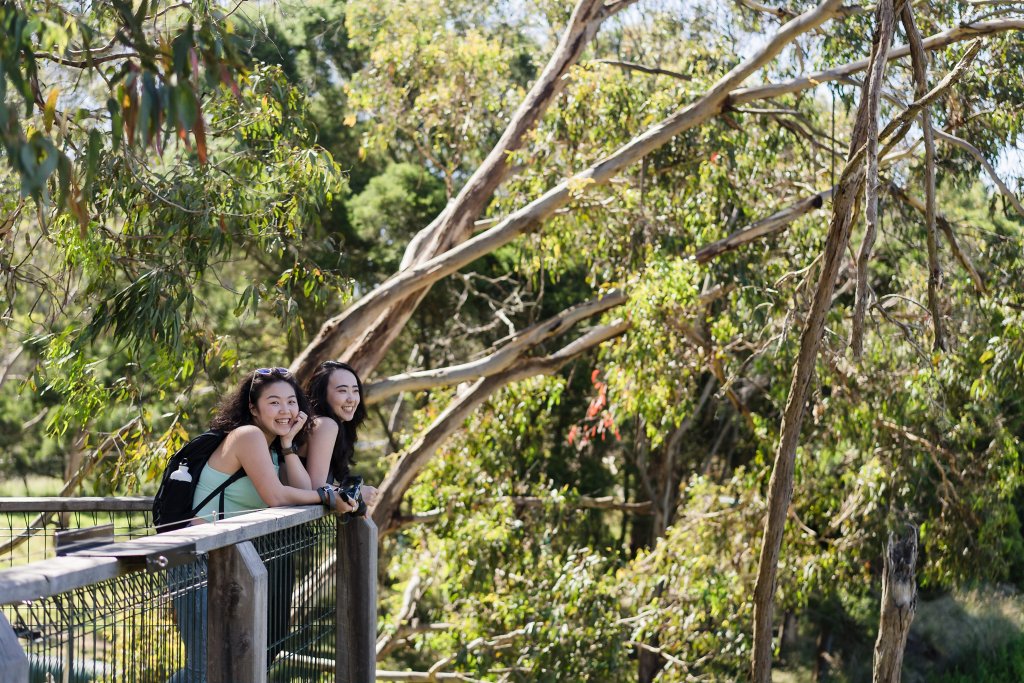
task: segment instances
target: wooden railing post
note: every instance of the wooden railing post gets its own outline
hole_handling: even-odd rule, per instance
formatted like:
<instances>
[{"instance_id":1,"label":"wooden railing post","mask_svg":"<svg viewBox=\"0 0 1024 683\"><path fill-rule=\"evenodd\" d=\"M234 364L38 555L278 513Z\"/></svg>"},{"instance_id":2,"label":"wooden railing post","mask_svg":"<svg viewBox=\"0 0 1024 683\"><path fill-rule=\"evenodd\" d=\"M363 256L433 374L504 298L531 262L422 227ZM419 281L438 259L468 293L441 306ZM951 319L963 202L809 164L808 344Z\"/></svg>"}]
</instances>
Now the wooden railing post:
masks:
<instances>
[{"instance_id":1,"label":"wooden railing post","mask_svg":"<svg viewBox=\"0 0 1024 683\"><path fill-rule=\"evenodd\" d=\"M0 683L29 683L29 665L27 656L22 648L12 627L2 612L0 612L0 665Z\"/></svg>"},{"instance_id":2,"label":"wooden railing post","mask_svg":"<svg viewBox=\"0 0 1024 683\"><path fill-rule=\"evenodd\" d=\"M365 518L352 518L340 517L338 526L336 550L337 554L336 681L340 683L374 683L376 675L377 606L376 601L377 559L378 529L373 522Z\"/></svg>"},{"instance_id":3,"label":"wooden railing post","mask_svg":"<svg viewBox=\"0 0 1024 683\"><path fill-rule=\"evenodd\" d=\"M268 571L250 541L235 545L211 551L208 556L207 674L209 683L267 683L267 661Z\"/></svg>"}]
</instances>

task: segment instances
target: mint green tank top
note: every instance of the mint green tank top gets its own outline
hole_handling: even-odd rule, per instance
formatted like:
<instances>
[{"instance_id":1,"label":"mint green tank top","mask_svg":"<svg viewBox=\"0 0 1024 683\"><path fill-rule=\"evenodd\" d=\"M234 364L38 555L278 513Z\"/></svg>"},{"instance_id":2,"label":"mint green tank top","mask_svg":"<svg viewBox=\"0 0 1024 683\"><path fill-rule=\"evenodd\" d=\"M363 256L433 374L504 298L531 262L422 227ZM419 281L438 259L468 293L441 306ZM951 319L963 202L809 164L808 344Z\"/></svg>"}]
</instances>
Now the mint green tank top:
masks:
<instances>
[{"instance_id":1,"label":"mint green tank top","mask_svg":"<svg viewBox=\"0 0 1024 683\"><path fill-rule=\"evenodd\" d=\"M244 477L229 485L224 491L224 518L268 507L259 495L249 477ZM193 506L203 500L221 484L231 477L231 473L225 474L208 465L201 470L199 481L194 491ZM219 509L220 495L217 495L195 514L207 522L216 520ZM275 449L270 451L275 471L279 470L279 456Z\"/></svg>"}]
</instances>

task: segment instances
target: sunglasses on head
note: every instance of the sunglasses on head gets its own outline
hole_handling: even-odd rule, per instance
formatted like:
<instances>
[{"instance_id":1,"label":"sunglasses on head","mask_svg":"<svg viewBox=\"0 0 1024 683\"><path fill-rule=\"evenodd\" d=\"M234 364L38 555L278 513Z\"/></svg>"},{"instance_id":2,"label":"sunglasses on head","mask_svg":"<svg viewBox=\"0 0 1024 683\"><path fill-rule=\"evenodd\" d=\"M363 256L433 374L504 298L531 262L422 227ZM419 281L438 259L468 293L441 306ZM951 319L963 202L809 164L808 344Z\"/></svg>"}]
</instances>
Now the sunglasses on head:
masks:
<instances>
[{"instance_id":1,"label":"sunglasses on head","mask_svg":"<svg viewBox=\"0 0 1024 683\"><path fill-rule=\"evenodd\" d=\"M268 376L274 374L279 374L285 376L290 376L291 374L289 369L282 367L274 367L272 368L258 368L254 371L254 375L261 375Z\"/></svg>"},{"instance_id":2,"label":"sunglasses on head","mask_svg":"<svg viewBox=\"0 0 1024 683\"><path fill-rule=\"evenodd\" d=\"M272 368L257 368L254 372L250 384L250 394L251 394L256 377L261 376L267 377L274 376L279 376L283 379L287 379L291 377L291 373L287 368L279 367L274 367Z\"/></svg>"}]
</instances>

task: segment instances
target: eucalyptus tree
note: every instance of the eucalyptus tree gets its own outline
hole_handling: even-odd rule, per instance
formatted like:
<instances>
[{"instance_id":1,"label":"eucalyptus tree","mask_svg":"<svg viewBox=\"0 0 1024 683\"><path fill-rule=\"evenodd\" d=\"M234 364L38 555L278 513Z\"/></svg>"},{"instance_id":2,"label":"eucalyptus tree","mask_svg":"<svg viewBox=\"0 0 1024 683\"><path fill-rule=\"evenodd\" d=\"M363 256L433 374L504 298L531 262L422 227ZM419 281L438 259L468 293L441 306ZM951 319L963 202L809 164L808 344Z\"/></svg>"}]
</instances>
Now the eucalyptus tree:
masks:
<instances>
[{"instance_id":1,"label":"eucalyptus tree","mask_svg":"<svg viewBox=\"0 0 1024 683\"><path fill-rule=\"evenodd\" d=\"M445 534L420 533L425 566L397 558L409 581L384 650L413 664L436 652L432 674L470 661L479 676L555 678L560 663L581 677L625 678L626 652L637 652L641 677L734 676L750 657L759 681L770 671L777 585L787 612L871 575L872 544L905 507L922 522L926 577L1003 575L1020 535L1012 503L1020 410L1009 405L1006 420L985 412L1012 396L1019 339L1018 200L993 163L1021 132L1020 8L1010 2L981 17L972 2L896 11L886 24L870 8L830 1L782 6L579 0L570 11L558 3L352 2L345 5L346 31L364 64L346 85L343 123L363 136L353 159L335 159L317 145L304 97L279 69L248 61L235 39L245 6L104 3L86 8L5 6L4 66L13 93L3 121L10 177L23 196L8 205L7 277L25 279L31 258L59 258L61 268L42 281L48 317L17 306L40 334L41 380L70 400L54 425L80 425L114 398L172 404L160 387L189 388L203 373L216 383L258 349L297 350L291 368L302 377L326 358L348 358L369 378L368 403L431 389L431 398L385 478L374 520L403 545L416 534L406 525L450 516ZM348 249L323 221L345 189L341 168L387 158L418 163L443 190L445 205L420 228L373 220L371 209L414 173L348 202L357 226L398 240L376 258L398 266L383 282L353 285L325 245ZM479 339L463 344L479 357L440 367L406 367L392 355L432 286L488 258L490 271L522 279L539 303L531 308L500 305ZM506 521L455 526L476 519L458 491L438 485L448 476L493 505L486 513L520 521L561 506L506 483L522 474L486 452L525 451L521 465L567 488L570 506L623 515L619 535L574 517L535 534ZM966 191L981 172L993 176L1004 234L966 234L939 190ZM600 347L590 403L568 442L530 431L539 424L568 427L555 407L573 381L560 368ZM607 468L592 484L629 500L580 496L564 463L575 448L591 469ZM416 610L463 620L465 640L436 622L427 648L397 655L416 632ZM434 595L418 592L416 581L461 545L490 553L488 562L444 565ZM987 567L957 557L956 543L975 532L986 533ZM568 588L574 598L537 607L526 598ZM630 550L601 552L579 541L589 536ZM758 520L769 509L761 559L755 558ZM835 229L826 241L817 209L828 206ZM561 336L597 315L604 318L567 342ZM26 254L25 235L51 246ZM971 514L980 503L999 513L982 518ZM467 477L459 458L488 476ZM864 245L851 262L846 242ZM330 76L317 94L337 92Z\"/></svg>"}]
</instances>

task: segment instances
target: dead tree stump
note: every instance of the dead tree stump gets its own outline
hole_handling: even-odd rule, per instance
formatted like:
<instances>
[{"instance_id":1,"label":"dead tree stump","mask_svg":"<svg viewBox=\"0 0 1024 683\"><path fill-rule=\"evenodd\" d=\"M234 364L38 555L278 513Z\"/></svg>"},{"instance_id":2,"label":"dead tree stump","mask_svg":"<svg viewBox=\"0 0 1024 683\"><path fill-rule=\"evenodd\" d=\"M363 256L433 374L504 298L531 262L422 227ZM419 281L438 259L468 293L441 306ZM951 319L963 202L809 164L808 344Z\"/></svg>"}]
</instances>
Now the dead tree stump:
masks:
<instances>
[{"instance_id":1,"label":"dead tree stump","mask_svg":"<svg viewBox=\"0 0 1024 683\"><path fill-rule=\"evenodd\" d=\"M897 539L890 533L884 557L883 586L879 631L874 650L873 683L899 683L905 647L910 628L916 609L917 602L915 571L918 552L918 530L912 525L907 537Z\"/></svg>"}]
</instances>

